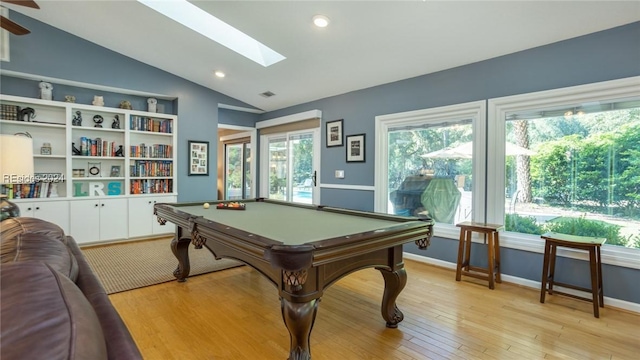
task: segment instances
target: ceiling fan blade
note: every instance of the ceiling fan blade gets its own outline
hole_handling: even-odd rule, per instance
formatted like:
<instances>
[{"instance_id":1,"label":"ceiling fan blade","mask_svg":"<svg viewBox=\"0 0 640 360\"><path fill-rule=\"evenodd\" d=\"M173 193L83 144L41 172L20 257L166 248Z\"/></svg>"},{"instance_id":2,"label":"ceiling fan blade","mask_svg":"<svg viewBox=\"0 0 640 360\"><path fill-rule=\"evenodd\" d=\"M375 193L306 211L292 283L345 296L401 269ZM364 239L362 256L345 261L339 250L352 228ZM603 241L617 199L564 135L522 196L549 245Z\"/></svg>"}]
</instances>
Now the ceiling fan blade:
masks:
<instances>
[{"instance_id":1,"label":"ceiling fan blade","mask_svg":"<svg viewBox=\"0 0 640 360\"><path fill-rule=\"evenodd\" d=\"M1 0L4 2L13 4L27 7L36 9L40 9L40 7L32 0Z\"/></svg>"},{"instance_id":2,"label":"ceiling fan blade","mask_svg":"<svg viewBox=\"0 0 640 360\"><path fill-rule=\"evenodd\" d=\"M25 35L30 33L30 31L14 22L3 16L0 16L0 27L16 35Z\"/></svg>"}]
</instances>

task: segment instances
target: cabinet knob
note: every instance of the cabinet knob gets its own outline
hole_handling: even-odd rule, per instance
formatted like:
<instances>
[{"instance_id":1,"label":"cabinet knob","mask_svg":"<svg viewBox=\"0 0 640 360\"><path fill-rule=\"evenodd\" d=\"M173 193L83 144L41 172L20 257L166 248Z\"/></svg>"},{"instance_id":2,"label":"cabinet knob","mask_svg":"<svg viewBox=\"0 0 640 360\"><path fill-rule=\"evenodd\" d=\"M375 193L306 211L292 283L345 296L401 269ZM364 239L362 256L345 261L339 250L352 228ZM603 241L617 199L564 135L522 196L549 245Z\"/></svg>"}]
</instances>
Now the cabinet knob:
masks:
<instances>
[{"instance_id":1,"label":"cabinet knob","mask_svg":"<svg viewBox=\"0 0 640 360\"><path fill-rule=\"evenodd\" d=\"M150 204L153 202L151 201L147 202Z\"/></svg>"},{"instance_id":2,"label":"cabinet knob","mask_svg":"<svg viewBox=\"0 0 640 360\"><path fill-rule=\"evenodd\" d=\"M27 210L30 211L33 209L30 207L28 207Z\"/></svg>"},{"instance_id":3,"label":"cabinet knob","mask_svg":"<svg viewBox=\"0 0 640 360\"><path fill-rule=\"evenodd\" d=\"M101 205L103 208L105 204L101 204Z\"/></svg>"},{"instance_id":4,"label":"cabinet knob","mask_svg":"<svg viewBox=\"0 0 640 360\"><path fill-rule=\"evenodd\" d=\"M98 204L96 202L95 207L98 207Z\"/></svg>"},{"instance_id":5,"label":"cabinet knob","mask_svg":"<svg viewBox=\"0 0 640 360\"><path fill-rule=\"evenodd\" d=\"M36 207L36 210L40 210L40 208L38 207Z\"/></svg>"}]
</instances>

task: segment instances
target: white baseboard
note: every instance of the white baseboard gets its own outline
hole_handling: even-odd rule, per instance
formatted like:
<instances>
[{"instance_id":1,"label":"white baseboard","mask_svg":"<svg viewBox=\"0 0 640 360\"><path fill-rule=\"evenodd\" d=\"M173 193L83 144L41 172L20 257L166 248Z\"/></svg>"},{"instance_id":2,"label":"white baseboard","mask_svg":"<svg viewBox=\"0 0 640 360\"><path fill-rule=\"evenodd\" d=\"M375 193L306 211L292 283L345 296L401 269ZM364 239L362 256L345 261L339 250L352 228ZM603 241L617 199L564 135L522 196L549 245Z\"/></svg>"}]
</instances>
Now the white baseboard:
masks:
<instances>
[{"instance_id":1,"label":"white baseboard","mask_svg":"<svg viewBox=\"0 0 640 360\"><path fill-rule=\"evenodd\" d=\"M456 264L415 254L404 252L404 258L419 262L428 264L449 269L456 270ZM617 299L604 296L604 303L609 306L637 313L640 313L640 304ZM542 287L540 282L508 275L502 274L501 279L505 282L511 283L538 290ZM584 296L584 294L578 291L571 289L564 288L559 286L555 286L554 289L573 295L580 295Z\"/></svg>"}]
</instances>

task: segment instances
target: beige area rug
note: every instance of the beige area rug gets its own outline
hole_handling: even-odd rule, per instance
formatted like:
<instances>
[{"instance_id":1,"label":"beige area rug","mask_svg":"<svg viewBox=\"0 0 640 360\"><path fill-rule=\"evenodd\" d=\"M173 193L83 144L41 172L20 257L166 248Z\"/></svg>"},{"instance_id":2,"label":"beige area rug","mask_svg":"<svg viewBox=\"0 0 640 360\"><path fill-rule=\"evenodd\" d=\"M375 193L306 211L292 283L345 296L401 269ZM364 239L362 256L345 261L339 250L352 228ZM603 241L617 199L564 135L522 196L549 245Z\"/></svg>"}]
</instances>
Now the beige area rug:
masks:
<instances>
[{"instance_id":1,"label":"beige area rug","mask_svg":"<svg viewBox=\"0 0 640 360\"><path fill-rule=\"evenodd\" d=\"M120 292L176 280L173 273L178 264L176 257L172 253L170 245L171 239L162 239L136 241L83 248L82 251L103 285L108 294ZM202 274L244 265L240 262L228 259L215 260L210 251L205 248L199 249L189 246L190 276Z\"/></svg>"}]
</instances>

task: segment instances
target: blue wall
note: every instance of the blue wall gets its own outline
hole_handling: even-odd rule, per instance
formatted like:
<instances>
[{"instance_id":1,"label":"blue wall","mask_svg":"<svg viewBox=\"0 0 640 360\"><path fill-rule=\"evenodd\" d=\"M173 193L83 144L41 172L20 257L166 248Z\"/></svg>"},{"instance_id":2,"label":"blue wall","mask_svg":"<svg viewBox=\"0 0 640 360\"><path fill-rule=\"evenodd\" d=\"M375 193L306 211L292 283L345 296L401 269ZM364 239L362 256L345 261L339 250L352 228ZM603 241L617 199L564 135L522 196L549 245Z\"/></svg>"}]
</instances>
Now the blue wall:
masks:
<instances>
[{"instance_id":1,"label":"blue wall","mask_svg":"<svg viewBox=\"0 0 640 360\"><path fill-rule=\"evenodd\" d=\"M323 112L323 143L326 136L324 122L344 118L344 135L366 133L366 154L374 154L375 116L462 103L636 76L640 76L640 21L624 26L443 71L323 99L263 114L259 118L264 120L315 109ZM344 148L323 148L321 155L321 184L361 185L373 186L375 163L371 155L365 163L346 163ZM604 265L603 270L605 296L640 304L640 287L632 285L640 279L640 270ZM502 273L534 281L541 281L543 254L504 248L502 256ZM374 207L374 192L370 191L321 188L321 202L325 205L372 211ZM405 249L410 252L453 263L457 260L457 239L435 238L426 253L409 244ZM566 258L558 261L558 280L588 286L588 264L584 261ZM474 244L474 263L481 264L486 261L486 245ZM333 177L335 170L345 170L345 179L337 179Z\"/></svg>"},{"instance_id":2,"label":"blue wall","mask_svg":"<svg viewBox=\"0 0 640 360\"><path fill-rule=\"evenodd\" d=\"M374 124L375 116L455 104L616 79L640 75L640 21L632 24L472 64L307 103L262 114L260 120L269 119L315 109L321 110L324 122L344 118L344 135L366 133L366 154L374 154ZM374 163L371 159L364 164L345 163L344 148L323 148L321 164L322 174L321 183L360 185L374 185ZM345 178L341 180L333 178L334 170L345 169ZM325 126L321 126L324 140L325 135Z\"/></svg>"},{"instance_id":3,"label":"blue wall","mask_svg":"<svg viewBox=\"0 0 640 360\"><path fill-rule=\"evenodd\" d=\"M259 119L258 114L241 111L227 109L221 108L218 113L219 119L219 124L233 125L249 127L254 127L257 120Z\"/></svg>"},{"instance_id":4,"label":"blue wall","mask_svg":"<svg viewBox=\"0 0 640 360\"><path fill-rule=\"evenodd\" d=\"M245 103L132 59L13 11L10 14L11 19L30 29L32 33L27 36L18 36L10 35L10 62L1 62L2 69L12 71L105 86L150 93L165 94L176 100L171 102L159 102L165 105L165 111L170 111L179 116L178 129L178 153L186 152L188 140L205 140L215 143L217 131L219 103L248 108L253 107ZM178 196L180 201L193 201L205 198L216 198L217 177L215 171L208 176L187 176L187 162L178 162L177 170L178 178ZM134 109L146 110L146 101L139 97L67 87L53 83L54 89L54 98L62 100L64 95L70 94L77 95L77 102L90 104L94 95L105 95L105 105L115 107L124 99L132 99ZM2 77L0 92L18 96L37 97L37 85L31 86L31 82L18 80L11 81L6 77ZM211 146L210 159L217 159L217 146Z\"/></svg>"},{"instance_id":5,"label":"blue wall","mask_svg":"<svg viewBox=\"0 0 640 360\"><path fill-rule=\"evenodd\" d=\"M259 115L245 114L217 109L218 103L251 108L247 104L131 59L12 11L11 18L32 30L32 35L20 37L11 36L11 62L2 64L2 69L140 91L166 94L173 98L166 106L179 116L178 139L178 153L186 151L187 139L214 141L218 122L237 125L250 125L255 119L264 120L314 109L323 110L323 121L344 119L344 134L366 133L366 154L374 154L374 116L583 84L640 75L640 22L581 37L423 76L361 90ZM344 148L322 148L322 173L321 184L374 185L374 160L370 155L365 163L345 163ZM607 265L604 268L605 296L640 304L640 287L635 286L640 276L640 270ZM539 282L543 255L511 249L503 249L502 273ZM188 201L215 197L216 177L187 177L186 163L178 162L179 201ZM323 188L321 194L323 204L366 210L373 210L373 191ZM408 244L407 251L454 263L457 250L457 240L436 238L426 253ZM1 93L37 97L36 87L33 82L14 81L2 76ZM562 259L557 265L567 268L566 276L579 283L585 283L585 261ZM73 90L54 84L54 98ZM117 104L122 98L116 94L105 94L107 104ZM336 169L345 170L345 179L334 179L333 174ZM80 93L84 102L89 98L90 92ZM212 146L211 158L216 159L216 148ZM482 261L481 252L476 250L477 261Z\"/></svg>"}]
</instances>

